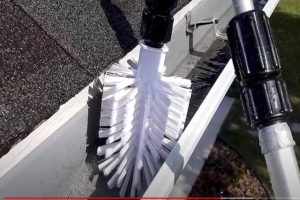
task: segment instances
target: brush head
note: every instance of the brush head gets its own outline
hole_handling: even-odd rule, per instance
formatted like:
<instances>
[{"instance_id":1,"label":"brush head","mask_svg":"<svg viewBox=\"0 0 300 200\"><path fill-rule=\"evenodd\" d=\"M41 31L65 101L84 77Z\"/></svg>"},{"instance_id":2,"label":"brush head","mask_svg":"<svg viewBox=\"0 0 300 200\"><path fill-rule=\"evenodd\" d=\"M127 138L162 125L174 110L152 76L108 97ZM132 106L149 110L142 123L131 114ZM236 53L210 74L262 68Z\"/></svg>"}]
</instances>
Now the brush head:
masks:
<instances>
[{"instance_id":1,"label":"brush head","mask_svg":"<svg viewBox=\"0 0 300 200\"><path fill-rule=\"evenodd\" d=\"M149 53L152 59L147 61L147 52L149 48L141 46L140 60L138 66L128 66L117 64L112 65L105 75L101 111L100 126L99 137L106 140L105 144L98 147L98 155L104 157L98 167L106 176L111 176L108 182L110 188L116 187L120 188L120 195L140 196L144 189L149 185L172 148L183 131L185 120L187 114L191 93L190 87L192 83L188 80L177 77L165 77L159 70L163 67L156 67L156 78L151 81L151 78L141 78L138 72L152 67L150 66L140 66L140 64L146 65L148 63L163 65L164 56L158 54L164 53L164 51L159 52L156 50ZM149 71L149 76L154 73ZM158 59L154 59L156 54ZM146 49L146 52L141 52Z\"/></svg>"}]
</instances>

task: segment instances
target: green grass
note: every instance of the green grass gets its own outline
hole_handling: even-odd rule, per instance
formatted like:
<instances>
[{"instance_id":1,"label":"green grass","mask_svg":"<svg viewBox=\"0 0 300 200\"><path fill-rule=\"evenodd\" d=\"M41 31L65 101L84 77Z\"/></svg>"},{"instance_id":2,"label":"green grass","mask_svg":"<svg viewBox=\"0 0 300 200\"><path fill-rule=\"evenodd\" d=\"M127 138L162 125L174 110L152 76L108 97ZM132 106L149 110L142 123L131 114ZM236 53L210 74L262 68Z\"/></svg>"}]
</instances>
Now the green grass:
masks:
<instances>
[{"instance_id":1,"label":"green grass","mask_svg":"<svg viewBox=\"0 0 300 200\"><path fill-rule=\"evenodd\" d=\"M296 123L300 123L300 0L281 0L277 8L271 18L271 24L280 56L283 71L282 78L286 81L294 111L290 118L289 122ZM230 144L240 151L240 152L244 157L256 170L269 190L271 192L271 185L270 185L268 173L265 162L260 150L257 136L255 136L255 130L251 130L245 123L242 107L238 99L234 104L227 119L224 124L220 135ZM295 148L296 155L298 159L298 163L300 163L300 134L294 133L294 138L297 144Z\"/></svg>"},{"instance_id":2,"label":"green grass","mask_svg":"<svg viewBox=\"0 0 300 200\"><path fill-rule=\"evenodd\" d=\"M291 115L289 122L292 123L300 123L300 0L281 0L274 13L271 18L271 23L281 61L282 69L282 78L286 81L290 97L294 112ZM296 153L299 163L300 157L300 133L294 133L294 138L296 141L297 145L295 148Z\"/></svg>"},{"instance_id":3,"label":"green grass","mask_svg":"<svg viewBox=\"0 0 300 200\"><path fill-rule=\"evenodd\" d=\"M290 15L296 15L300 16L300 4L299 0L281 0L276 9L274 14L272 16L273 19L274 15L278 13L278 12L282 12L287 14Z\"/></svg>"},{"instance_id":4,"label":"green grass","mask_svg":"<svg viewBox=\"0 0 300 200\"><path fill-rule=\"evenodd\" d=\"M287 83L290 94L293 97L298 97L299 99L300 93L300 31L300 0L281 0L277 8L275 13L271 16L271 23L278 49L282 65L283 71L283 77ZM297 107L297 112L299 112L300 102L298 100Z\"/></svg>"}]
</instances>

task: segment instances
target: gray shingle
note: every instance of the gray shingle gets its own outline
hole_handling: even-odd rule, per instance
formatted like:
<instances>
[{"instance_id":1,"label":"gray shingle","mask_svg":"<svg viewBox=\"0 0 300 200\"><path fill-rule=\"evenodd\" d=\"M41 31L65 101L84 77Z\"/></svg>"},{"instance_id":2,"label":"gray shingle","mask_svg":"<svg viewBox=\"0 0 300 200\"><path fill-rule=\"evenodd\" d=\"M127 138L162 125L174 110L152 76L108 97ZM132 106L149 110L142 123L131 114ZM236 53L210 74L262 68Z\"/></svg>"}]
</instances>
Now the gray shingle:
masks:
<instances>
[{"instance_id":1,"label":"gray shingle","mask_svg":"<svg viewBox=\"0 0 300 200\"><path fill-rule=\"evenodd\" d=\"M23 138L39 123L44 119L46 119L58 109L60 104L65 102L90 82L93 79L69 56L42 30L17 7L13 5L10 1L2 0L0 3L0 71L1 78L0 93L0 156L7 152L14 143Z\"/></svg>"}]
</instances>

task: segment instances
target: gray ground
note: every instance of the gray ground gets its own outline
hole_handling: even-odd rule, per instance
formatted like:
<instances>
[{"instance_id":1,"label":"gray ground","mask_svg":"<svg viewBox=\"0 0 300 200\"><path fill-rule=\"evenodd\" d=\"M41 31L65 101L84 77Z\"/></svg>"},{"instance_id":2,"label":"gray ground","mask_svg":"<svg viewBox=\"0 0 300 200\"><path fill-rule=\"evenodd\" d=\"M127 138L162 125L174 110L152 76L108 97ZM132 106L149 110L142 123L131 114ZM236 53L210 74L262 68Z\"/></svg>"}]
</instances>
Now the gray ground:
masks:
<instances>
[{"instance_id":1,"label":"gray ground","mask_svg":"<svg viewBox=\"0 0 300 200\"><path fill-rule=\"evenodd\" d=\"M37 125L51 116L60 106L77 93L102 72L104 68L128 52L138 44L141 13L143 6L143 0L66 0L62 1L56 0L0 0L0 157L7 153L13 145L28 135ZM177 10L190 1L191 0L180 0Z\"/></svg>"}]
</instances>

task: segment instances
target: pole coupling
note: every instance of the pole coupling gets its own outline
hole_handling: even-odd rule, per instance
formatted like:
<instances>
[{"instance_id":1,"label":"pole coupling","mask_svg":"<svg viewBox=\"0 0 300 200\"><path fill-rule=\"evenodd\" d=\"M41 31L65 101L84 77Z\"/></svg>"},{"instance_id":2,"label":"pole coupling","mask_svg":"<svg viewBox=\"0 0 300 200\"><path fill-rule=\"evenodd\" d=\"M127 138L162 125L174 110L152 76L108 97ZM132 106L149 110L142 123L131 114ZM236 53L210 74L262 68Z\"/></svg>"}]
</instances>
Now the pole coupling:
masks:
<instances>
[{"instance_id":1,"label":"pole coupling","mask_svg":"<svg viewBox=\"0 0 300 200\"><path fill-rule=\"evenodd\" d=\"M146 7L143 11L142 18L141 31L140 29L142 39L143 39L146 45L156 48L162 48L165 43L169 42L171 38L174 19L171 13L171 11L177 7L178 0L146 0Z\"/></svg>"},{"instance_id":2,"label":"pole coupling","mask_svg":"<svg viewBox=\"0 0 300 200\"><path fill-rule=\"evenodd\" d=\"M281 67L278 55L270 25L269 19L263 11L259 10L252 10L237 15L230 21L227 32L231 53L237 79L242 87L241 99L248 124L255 128L267 126L279 122L285 121L286 116L292 111L292 107L289 98L285 82L281 78Z\"/></svg>"}]
</instances>

